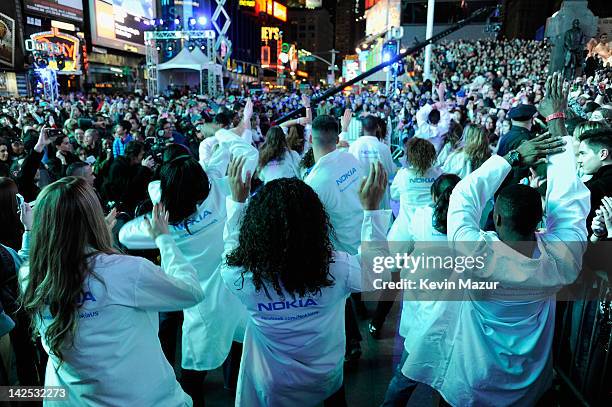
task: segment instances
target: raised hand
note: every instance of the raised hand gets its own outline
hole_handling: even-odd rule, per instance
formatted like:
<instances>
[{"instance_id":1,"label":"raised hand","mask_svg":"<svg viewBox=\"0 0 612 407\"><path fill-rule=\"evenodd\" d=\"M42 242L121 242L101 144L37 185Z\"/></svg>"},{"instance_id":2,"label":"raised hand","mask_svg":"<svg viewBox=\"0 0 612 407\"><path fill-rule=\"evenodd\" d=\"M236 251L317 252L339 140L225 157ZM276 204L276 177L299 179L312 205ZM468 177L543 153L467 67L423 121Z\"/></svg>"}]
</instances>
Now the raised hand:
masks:
<instances>
[{"instance_id":1,"label":"raised hand","mask_svg":"<svg viewBox=\"0 0 612 407\"><path fill-rule=\"evenodd\" d=\"M516 149L519 153L521 158L521 165L533 166L542 158L546 157L547 155L559 153L565 151L565 146L566 142L560 137L554 136L550 133L546 133L536 137L536 138L524 142Z\"/></svg>"},{"instance_id":2,"label":"raised hand","mask_svg":"<svg viewBox=\"0 0 612 407\"><path fill-rule=\"evenodd\" d=\"M347 132L352 119L352 110L350 109L345 109L344 113L341 119L341 124L342 132Z\"/></svg>"},{"instance_id":3,"label":"raised hand","mask_svg":"<svg viewBox=\"0 0 612 407\"><path fill-rule=\"evenodd\" d=\"M250 192L251 178L251 172L247 171L246 178L243 182L242 177L243 169L246 162L246 157L232 157L232 158L228 167L228 175L229 183L232 195L232 199L236 202L244 203L248 197Z\"/></svg>"},{"instance_id":4,"label":"raised hand","mask_svg":"<svg viewBox=\"0 0 612 407\"><path fill-rule=\"evenodd\" d=\"M33 220L33 214L31 206L28 203L24 202L20 205L19 212L20 220L23 225L25 230L29 232L32 228Z\"/></svg>"},{"instance_id":5,"label":"raised hand","mask_svg":"<svg viewBox=\"0 0 612 407\"><path fill-rule=\"evenodd\" d=\"M564 113L566 110L569 91L569 84L564 82L562 75L556 71L555 73L547 78L545 85L545 96L538 106L538 110L542 116L547 117L555 113L560 112Z\"/></svg>"},{"instance_id":6,"label":"raised hand","mask_svg":"<svg viewBox=\"0 0 612 407\"><path fill-rule=\"evenodd\" d=\"M105 218L105 222L109 231L113 232L112 231L116 224L117 220L116 221L117 209L113 208Z\"/></svg>"},{"instance_id":7,"label":"raised hand","mask_svg":"<svg viewBox=\"0 0 612 407\"><path fill-rule=\"evenodd\" d=\"M387 174L380 162L375 163L371 163L369 175L362 180L359 190L359 195L362 206L364 210L375 210L379 209L380 203L386 191L388 181Z\"/></svg>"},{"instance_id":8,"label":"raised hand","mask_svg":"<svg viewBox=\"0 0 612 407\"><path fill-rule=\"evenodd\" d=\"M165 234L169 234L168 221L169 215L162 203L157 203L154 207L152 213L152 219L150 219L148 215L144 217L146 227L149 234L153 239Z\"/></svg>"},{"instance_id":9,"label":"raised hand","mask_svg":"<svg viewBox=\"0 0 612 407\"><path fill-rule=\"evenodd\" d=\"M253 114L253 103L251 98L247 98L246 103L244 110L244 120L250 122L250 120Z\"/></svg>"}]
</instances>

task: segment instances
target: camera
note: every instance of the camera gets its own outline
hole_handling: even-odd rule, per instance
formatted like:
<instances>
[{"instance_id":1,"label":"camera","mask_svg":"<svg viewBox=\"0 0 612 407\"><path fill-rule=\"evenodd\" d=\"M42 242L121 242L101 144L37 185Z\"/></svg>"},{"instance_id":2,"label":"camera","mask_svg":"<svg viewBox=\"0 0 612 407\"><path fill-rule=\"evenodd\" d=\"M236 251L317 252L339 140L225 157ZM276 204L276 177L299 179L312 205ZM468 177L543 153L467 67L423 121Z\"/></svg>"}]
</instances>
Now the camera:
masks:
<instances>
[{"instance_id":1,"label":"camera","mask_svg":"<svg viewBox=\"0 0 612 407\"><path fill-rule=\"evenodd\" d=\"M48 130L47 128L47 133L48 137L54 139L59 137L63 137L64 135L63 131L61 129L57 129L49 128Z\"/></svg>"},{"instance_id":2,"label":"camera","mask_svg":"<svg viewBox=\"0 0 612 407\"><path fill-rule=\"evenodd\" d=\"M152 137L145 138L145 147L146 155L151 156L157 164L161 164L163 160L163 153L166 147L166 142L164 139Z\"/></svg>"}]
</instances>

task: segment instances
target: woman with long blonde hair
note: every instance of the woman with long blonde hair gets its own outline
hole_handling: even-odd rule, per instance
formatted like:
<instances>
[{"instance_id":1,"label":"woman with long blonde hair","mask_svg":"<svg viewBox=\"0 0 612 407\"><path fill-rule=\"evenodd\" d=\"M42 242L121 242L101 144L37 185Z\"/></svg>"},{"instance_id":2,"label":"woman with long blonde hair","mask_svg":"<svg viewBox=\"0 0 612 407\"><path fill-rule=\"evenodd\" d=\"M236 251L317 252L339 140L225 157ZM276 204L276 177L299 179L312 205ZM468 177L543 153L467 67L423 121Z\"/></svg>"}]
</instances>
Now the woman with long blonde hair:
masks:
<instances>
[{"instance_id":1,"label":"woman with long blonde hair","mask_svg":"<svg viewBox=\"0 0 612 407\"><path fill-rule=\"evenodd\" d=\"M464 130L461 144L463 145L448 156L442 168L442 172L455 174L462 178L469 174L478 168L491 156L491 152L487 132L482 126L468 125Z\"/></svg>"},{"instance_id":2,"label":"woman with long blonde hair","mask_svg":"<svg viewBox=\"0 0 612 407\"><path fill-rule=\"evenodd\" d=\"M40 194L33 212L31 232L27 232L31 245L29 260L20 272L23 308L32 316L34 328L40 332L43 345L49 356L44 385L66 387L69 405L153 405L176 406L191 405L191 401L178 384L173 369L164 357L158 337L158 312L178 310L195 305L202 300L203 294L195 275L195 270L185 259L168 233L168 216L162 205L155 205L149 230L161 253L161 268L142 258L118 254L112 249L111 235L94 189L82 178L66 177L46 187Z\"/></svg>"}]
</instances>

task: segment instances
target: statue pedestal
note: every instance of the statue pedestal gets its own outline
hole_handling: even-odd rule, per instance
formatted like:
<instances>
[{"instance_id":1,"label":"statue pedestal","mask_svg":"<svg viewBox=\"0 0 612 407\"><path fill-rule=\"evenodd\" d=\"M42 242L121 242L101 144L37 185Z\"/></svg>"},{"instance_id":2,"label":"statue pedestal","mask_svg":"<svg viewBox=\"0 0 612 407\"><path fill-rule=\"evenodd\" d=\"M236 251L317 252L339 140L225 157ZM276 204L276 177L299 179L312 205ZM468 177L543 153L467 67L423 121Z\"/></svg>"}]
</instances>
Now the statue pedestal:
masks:
<instances>
[{"instance_id":1,"label":"statue pedestal","mask_svg":"<svg viewBox=\"0 0 612 407\"><path fill-rule=\"evenodd\" d=\"M549 67L549 73L558 72L562 72L564 67L565 50L564 49L564 35L566 31L572 28L572 22L577 18L580 22L580 27L585 37L585 43L597 34L598 19L588 8L588 1L584 0L567 0L562 3L560 10L547 19L545 35L550 41L552 45L551 59Z\"/></svg>"}]
</instances>

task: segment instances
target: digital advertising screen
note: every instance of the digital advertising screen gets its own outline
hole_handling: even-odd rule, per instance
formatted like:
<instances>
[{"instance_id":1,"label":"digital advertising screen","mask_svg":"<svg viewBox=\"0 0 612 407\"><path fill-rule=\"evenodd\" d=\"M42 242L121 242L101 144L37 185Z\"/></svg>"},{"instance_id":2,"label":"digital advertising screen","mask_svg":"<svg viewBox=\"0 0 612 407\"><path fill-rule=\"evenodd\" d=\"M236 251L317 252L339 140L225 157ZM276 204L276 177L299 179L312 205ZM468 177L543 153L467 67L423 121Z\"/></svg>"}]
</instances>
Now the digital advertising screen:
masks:
<instances>
[{"instance_id":1,"label":"digital advertising screen","mask_svg":"<svg viewBox=\"0 0 612 407\"><path fill-rule=\"evenodd\" d=\"M150 28L145 22L153 21L155 14L155 0L90 0L92 44L141 54L145 54L144 39L144 31Z\"/></svg>"},{"instance_id":2,"label":"digital advertising screen","mask_svg":"<svg viewBox=\"0 0 612 407\"><path fill-rule=\"evenodd\" d=\"M82 0L24 0L25 10L31 13L38 14L55 18L65 19L79 22L83 22L83 9Z\"/></svg>"}]
</instances>

